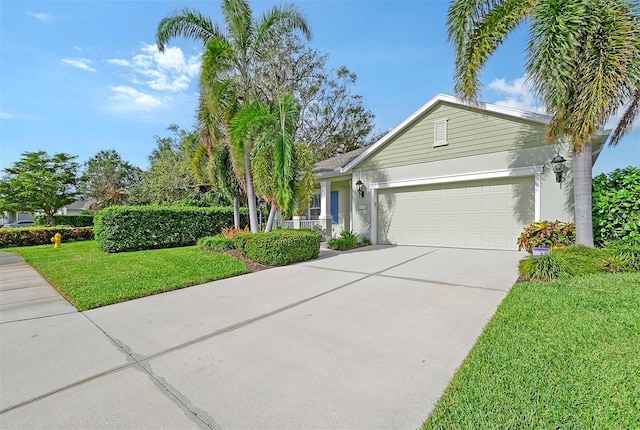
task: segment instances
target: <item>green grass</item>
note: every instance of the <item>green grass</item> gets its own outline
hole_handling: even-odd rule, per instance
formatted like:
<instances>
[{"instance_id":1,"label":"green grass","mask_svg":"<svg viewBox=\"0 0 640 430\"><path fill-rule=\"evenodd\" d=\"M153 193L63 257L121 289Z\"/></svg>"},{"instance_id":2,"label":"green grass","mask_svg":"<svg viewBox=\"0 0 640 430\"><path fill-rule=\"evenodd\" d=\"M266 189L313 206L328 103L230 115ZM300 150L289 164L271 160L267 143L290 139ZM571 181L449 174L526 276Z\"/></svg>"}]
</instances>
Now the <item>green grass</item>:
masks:
<instances>
[{"instance_id":1,"label":"green grass","mask_svg":"<svg viewBox=\"0 0 640 430\"><path fill-rule=\"evenodd\" d=\"M516 284L502 303L424 425L422 429L558 429L640 429L640 274L636 273L588 275L551 283L530 283Z\"/></svg>"},{"instance_id":2,"label":"green grass","mask_svg":"<svg viewBox=\"0 0 640 430\"><path fill-rule=\"evenodd\" d=\"M37 270L80 311L220 279L247 273L248 269L243 263L231 256L202 251L195 246L178 248L111 254L100 251L95 241L63 243L61 249L54 249L52 245L12 248L6 250L18 253L32 266Z\"/></svg>"}]
</instances>

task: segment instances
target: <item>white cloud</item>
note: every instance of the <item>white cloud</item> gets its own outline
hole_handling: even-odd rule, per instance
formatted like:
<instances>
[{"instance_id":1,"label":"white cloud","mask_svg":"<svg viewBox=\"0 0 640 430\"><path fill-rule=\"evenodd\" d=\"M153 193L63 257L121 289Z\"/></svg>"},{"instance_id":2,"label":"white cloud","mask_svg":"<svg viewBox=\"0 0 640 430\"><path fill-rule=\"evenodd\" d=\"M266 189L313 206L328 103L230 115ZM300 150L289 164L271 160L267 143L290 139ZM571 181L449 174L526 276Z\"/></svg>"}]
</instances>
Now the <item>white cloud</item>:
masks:
<instances>
[{"instance_id":1,"label":"white cloud","mask_svg":"<svg viewBox=\"0 0 640 430\"><path fill-rule=\"evenodd\" d=\"M187 90L192 80L198 75L200 68L200 60L198 55L186 57L180 48L174 47L168 47L163 54L159 51L156 45L143 45L141 49L142 53L134 56L131 60L131 66L135 75L134 82L139 84L146 85L150 88L158 91L171 92L175 92Z\"/></svg>"},{"instance_id":2,"label":"white cloud","mask_svg":"<svg viewBox=\"0 0 640 430\"><path fill-rule=\"evenodd\" d=\"M130 62L124 59L107 59L106 62L108 62L108 63L120 66L127 67L131 65Z\"/></svg>"},{"instance_id":3,"label":"white cloud","mask_svg":"<svg viewBox=\"0 0 640 430\"><path fill-rule=\"evenodd\" d=\"M129 86L114 86L110 88L113 93L113 95L109 98L116 103L115 110L124 111L149 111L155 108L161 107L164 105L163 101L152 95L141 92Z\"/></svg>"},{"instance_id":4,"label":"white cloud","mask_svg":"<svg viewBox=\"0 0 640 430\"><path fill-rule=\"evenodd\" d=\"M546 111L544 107L535 96L533 91L527 82L527 78L524 76L510 82L502 78L496 79L489 83L488 88L494 91L497 95L498 101L492 102L495 104L517 109L544 114Z\"/></svg>"},{"instance_id":5,"label":"white cloud","mask_svg":"<svg viewBox=\"0 0 640 430\"><path fill-rule=\"evenodd\" d=\"M0 119L7 120L28 120L39 119L36 116L16 111L14 111L0 110Z\"/></svg>"},{"instance_id":6,"label":"white cloud","mask_svg":"<svg viewBox=\"0 0 640 430\"><path fill-rule=\"evenodd\" d=\"M83 70L91 72L97 72L97 70L89 66L90 63L91 65L91 61L87 59L83 58L74 58L76 59L68 58L63 58L61 61L65 63L80 69Z\"/></svg>"},{"instance_id":7,"label":"white cloud","mask_svg":"<svg viewBox=\"0 0 640 430\"><path fill-rule=\"evenodd\" d=\"M38 20L42 22L47 23L53 20L55 19L52 15L44 13L36 13L32 12L28 9L27 8L26 13L26 14L33 17Z\"/></svg>"},{"instance_id":8,"label":"white cloud","mask_svg":"<svg viewBox=\"0 0 640 430\"><path fill-rule=\"evenodd\" d=\"M106 99L107 103L106 110L113 113L130 115L147 118L150 112L174 106L177 100L182 100L182 93L193 92L192 83L197 80L200 69L200 55L185 56L181 48L168 47L164 53L160 53L156 46L144 44L139 51L128 57L112 58L104 60L109 64L122 68L115 73L120 81L116 84L109 87ZM123 75L122 70L128 72Z\"/></svg>"}]
</instances>

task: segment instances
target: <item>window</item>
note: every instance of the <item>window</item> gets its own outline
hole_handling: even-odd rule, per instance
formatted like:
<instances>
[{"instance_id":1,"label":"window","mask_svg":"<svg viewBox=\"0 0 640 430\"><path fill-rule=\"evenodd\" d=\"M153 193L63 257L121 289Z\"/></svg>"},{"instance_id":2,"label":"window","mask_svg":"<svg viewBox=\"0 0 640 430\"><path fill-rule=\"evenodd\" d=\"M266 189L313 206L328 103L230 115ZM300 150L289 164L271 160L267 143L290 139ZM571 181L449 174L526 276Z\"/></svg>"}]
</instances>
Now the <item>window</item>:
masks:
<instances>
[{"instance_id":1,"label":"window","mask_svg":"<svg viewBox=\"0 0 640 430\"><path fill-rule=\"evenodd\" d=\"M332 224L338 224L338 191L331 191L331 208Z\"/></svg>"},{"instance_id":2,"label":"window","mask_svg":"<svg viewBox=\"0 0 640 430\"><path fill-rule=\"evenodd\" d=\"M320 215L321 209L321 201L320 192L312 196L309 207L308 215L308 219L313 220L318 220ZM337 224L339 219L338 202L339 200L338 195L338 191L331 191L330 197L332 224Z\"/></svg>"},{"instance_id":3,"label":"window","mask_svg":"<svg viewBox=\"0 0 640 430\"><path fill-rule=\"evenodd\" d=\"M320 211L320 194L318 193L312 196L309 207L308 219L313 220L317 220L319 219Z\"/></svg>"},{"instance_id":4,"label":"window","mask_svg":"<svg viewBox=\"0 0 640 430\"><path fill-rule=\"evenodd\" d=\"M448 145L447 136L447 131L448 133L447 127L448 119L444 119L440 120L434 121L434 142L433 146L436 147L441 146Z\"/></svg>"}]
</instances>

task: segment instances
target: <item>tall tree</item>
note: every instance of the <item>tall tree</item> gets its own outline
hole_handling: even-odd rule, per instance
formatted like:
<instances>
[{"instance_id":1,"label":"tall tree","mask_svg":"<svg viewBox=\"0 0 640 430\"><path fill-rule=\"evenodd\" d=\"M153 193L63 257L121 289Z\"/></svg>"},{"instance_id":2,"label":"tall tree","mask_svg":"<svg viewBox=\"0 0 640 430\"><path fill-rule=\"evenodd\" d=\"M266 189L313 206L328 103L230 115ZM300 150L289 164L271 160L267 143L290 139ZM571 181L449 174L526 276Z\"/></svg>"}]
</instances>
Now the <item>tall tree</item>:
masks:
<instances>
[{"instance_id":1,"label":"tall tree","mask_svg":"<svg viewBox=\"0 0 640 430\"><path fill-rule=\"evenodd\" d=\"M0 206L4 209L12 211L19 211L33 213L41 210L48 218L50 224L55 225L54 214L61 208L75 201L78 195L76 188L78 181L78 174L79 164L73 161L78 157L63 153L57 153L50 157L44 150L35 152L24 152L19 160L12 167L4 169L5 174L0 183Z\"/></svg>"},{"instance_id":2,"label":"tall tree","mask_svg":"<svg viewBox=\"0 0 640 430\"><path fill-rule=\"evenodd\" d=\"M168 129L174 132L175 137L155 137L157 146L149 156L150 168L142 173L140 182L130 192L130 199L133 204L146 204L169 205L174 204L181 200L196 200L199 194L197 188L198 182L195 177L194 172L190 163L189 152L191 142L189 133L172 124Z\"/></svg>"},{"instance_id":3,"label":"tall tree","mask_svg":"<svg viewBox=\"0 0 640 430\"><path fill-rule=\"evenodd\" d=\"M174 37L181 36L201 41L206 46L206 50L215 50L220 61L209 73L211 79L201 83L214 87L211 92L215 93L219 82L225 81L231 77L237 82L236 89L237 99L247 106L261 100L254 84L253 68L260 63L265 53L263 48L269 43L265 42L280 37L285 33L298 30L309 39L311 35L307 22L293 5L273 8L259 19L254 19L250 5L246 0L222 0L222 12L226 26L224 31L218 26L213 24L210 19L196 11L185 9L180 13L162 20L157 31L157 42L159 49L163 51L167 42ZM245 151L241 156L244 173L244 184L249 207L251 230L257 233L258 225L255 196L251 171L251 156L254 142L244 141L238 148Z\"/></svg>"},{"instance_id":4,"label":"tall tree","mask_svg":"<svg viewBox=\"0 0 640 430\"><path fill-rule=\"evenodd\" d=\"M138 184L142 173L141 169L123 160L118 152L114 150L101 150L95 156L91 158L85 163L79 190L85 199L95 199L99 208L102 208L114 205L126 204L130 190Z\"/></svg>"},{"instance_id":5,"label":"tall tree","mask_svg":"<svg viewBox=\"0 0 640 430\"><path fill-rule=\"evenodd\" d=\"M347 152L377 140L373 134L375 116L365 105L363 97L353 92L358 76L343 66L335 70L328 70L326 65L328 56L305 46L301 41L297 34L289 34L269 49L267 59L256 72L259 91L269 99L276 100L282 92L293 94L299 102L300 108L299 124L296 133L296 141L305 142L312 148L317 161L329 158L341 152Z\"/></svg>"},{"instance_id":6,"label":"tall tree","mask_svg":"<svg viewBox=\"0 0 640 430\"><path fill-rule=\"evenodd\" d=\"M478 98L480 82L479 73L488 59L511 32L526 20L530 20L526 70L530 82L552 117L547 130L547 139L553 140L565 137L572 141L574 156L574 195L577 243L593 247L591 187L592 165L592 139L605 123L640 87L640 32L637 2L626 0L454 0L450 6L448 18L449 38L456 52L455 91L463 99L473 101Z\"/></svg>"}]
</instances>

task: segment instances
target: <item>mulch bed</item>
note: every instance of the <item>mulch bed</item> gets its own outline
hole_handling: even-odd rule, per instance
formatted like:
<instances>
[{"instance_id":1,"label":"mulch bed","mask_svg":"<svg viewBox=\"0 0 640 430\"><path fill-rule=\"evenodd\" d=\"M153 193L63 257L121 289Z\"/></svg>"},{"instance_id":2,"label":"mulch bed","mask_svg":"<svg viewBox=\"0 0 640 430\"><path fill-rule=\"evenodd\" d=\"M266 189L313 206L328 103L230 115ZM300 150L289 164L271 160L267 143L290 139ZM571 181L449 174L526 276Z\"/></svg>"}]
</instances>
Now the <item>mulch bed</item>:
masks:
<instances>
[{"instance_id":1,"label":"mulch bed","mask_svg":"<svg viewBox=\"0 0 640 430\"><path fill-rule=\"evenodd\" d=\"M251 272L255 272L267 269L274 267L275 266L271 266L259 264L248 259L241 255L239 251L235 249L231 250L226 250L224 253L232 256L243 262L249 270Z\"/></svg>"}]
</instances>

